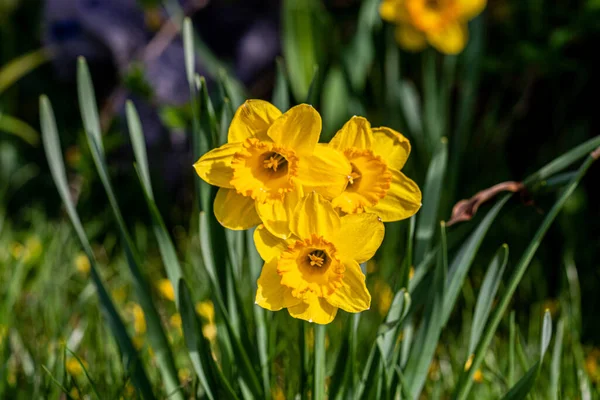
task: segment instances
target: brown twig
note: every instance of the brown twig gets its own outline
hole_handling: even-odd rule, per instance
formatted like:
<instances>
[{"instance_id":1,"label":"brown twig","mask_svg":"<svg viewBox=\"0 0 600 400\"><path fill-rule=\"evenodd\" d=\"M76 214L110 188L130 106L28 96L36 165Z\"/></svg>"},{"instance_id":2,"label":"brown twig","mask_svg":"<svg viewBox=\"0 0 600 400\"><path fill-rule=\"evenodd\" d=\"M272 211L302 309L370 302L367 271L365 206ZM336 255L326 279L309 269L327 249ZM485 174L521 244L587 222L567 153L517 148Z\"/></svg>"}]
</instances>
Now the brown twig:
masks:
<instances>
[{"instance_id":1,"label":"brown twig","mask_svg":"<svg viewBox=\"0 0 600 400\"><path fill-rule=\"evenodd\" d=\"M509 181L507 182L503 182L486 189L479 192L469 199L459 201L453 208L451 218L446 224L446 226L450 226L458 222L463 222L472 219L476 213L480 205L496 196L500 192L508 191L514 193L523 191L525 187L521 182Z\"/></svg>"}]
</instances>

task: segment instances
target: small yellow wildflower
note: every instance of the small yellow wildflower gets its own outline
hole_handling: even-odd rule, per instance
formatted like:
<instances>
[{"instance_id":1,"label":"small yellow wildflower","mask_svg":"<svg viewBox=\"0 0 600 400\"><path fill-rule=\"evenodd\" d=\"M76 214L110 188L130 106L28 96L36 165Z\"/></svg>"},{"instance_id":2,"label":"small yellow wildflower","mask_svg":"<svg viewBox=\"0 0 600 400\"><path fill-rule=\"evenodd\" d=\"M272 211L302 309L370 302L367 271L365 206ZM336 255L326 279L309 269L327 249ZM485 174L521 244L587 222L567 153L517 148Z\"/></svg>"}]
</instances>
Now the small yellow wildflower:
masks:
<instances>
[{"instance_id":1,"label":"small yellow wildflower","mask_svg":"<svg viewBox=\"0 0 600 400\"><path fill-rule=\"evenodd\" d=\"M471 354L465 364L464 369L466 371L467 371L471 368L474 356L474 354Z\"/></svg>"},{"instance_id":2,"label":"small yellow wildflower","mask_svg":"<svg viewBox=\"0 0 600 400\"><path fill-rule=\"evenodd\" d=\"M381 244L384 234L384 225L375 214L353 214L340 217L330 203L314 191L303 198L294 211L290 226L293 236L286 240L279 239L271 235L261 226L255 230L254 238L257 249L265 263L258 281L256 303L262 307L274 311L286 308L293 317L321 324L328 324L333 320L339 308L354 313L370 309L371 297L365 285L365 277L358 264L370 259Z\"/></svg>"},{"instance_id":3,"label":"small yellow wildflower","mask_svg":"<svg viewBox=\"0 0 600 400\"><path fill-rule=\"evenodd\" d=\"M75 387L74 387L70 390L69 395L72 399L73 399L77 400L81 398L80 393L79 395L79 390Z\"/></svg>"},{"instance_id":4,"label":"small yellow wildflower","mask_svg":"<svg viewBox=\"0 0 600 400\"><path fill-rule=\"evenodd\" d=\"M257 100L247 100L237 111L231 123L228 134L228 143L203 155L194 165L197 174L205 181L220 188L214 201L214 212L218 221L227 228L235 230L248 229L262 222L269 231L276 236L285 239L290 235L289 226L291 215L304 190L315 190L330 199L342 192L347 183L347 177L351 171L350 165L341 153L318 142L321 129L321 116L312 106L305 104L295 106L283 114L268 102Z\"/></svg>"},{"instance_id":5,"label":"small yellow wildflower","mask_svg":"<svg viewBox=\"0 0 600 400\"><path fill-rule=\"evenodd\" d=\"M80 252L76 257L74 261L75 266L78 272L84 275L86 275L90 272L91 266L89 259L85 253L84 252Z\"/></svg>"},{"instance_id":6,"label":"small yellow wildflower","mask_svg":"<svg viewBox=\"0 0 600 400\"><path fill-rule=\"evenodd\" d=\"M283 390L280 386L276 386L272 391L272 396L273 400L286 400L285 394Z\"/></svg>"},{"instance_id":7,"label":"small yellow wildflower","mask_svg":"<svg viewBox=\"0 0 600 400\"><path fill-rule=\"evenodd\" d=\"M410 51L419 51L425 48L428 43L439 51L446 54L459 54L464 48L468 40L467 22L482 12L486 5L487 0L384 0L380 7L380 14L383 20L397 24L396 33L396 39L403 48Z\"/></svg>"},{"instance_id":8,"label":"small yellow wildflower","mask_svg":"<svg viewBox=\"0 0 600 400\"><path fill-rule=\"evenodd\" d=\"M169 279L161 279L156 284L157 288L162 296L166 299L171 301L175 301L175 296L174 289Z\"/></svg>"},{"instance_id":9,"label":"small yellow wildflower","mask_svg":"<svg viewBox=\"0 0 600 400\"><path fill-rule=\"evenodd\" d=\"M174 328L181 330L182 325L182 321L181 316L179 313L176 313L170 317L169 321L171 326Z\"/></svg>"},{"instance_id":10,"label":"small yellow wildflower","mask_svg":"<svg viewBox=\"0 0 600 400\"><path fill-rule=\"evenodd\" d=\"M477 383L482 383L484 379L484 376L482 372L479 369L475 371L473 375L473 381Z\"/></svg>"},{"instance_id":11,"label":"small yellow wildflower","mask_svg":"<svg viewBox=\"0 0 600 400\"><path fill-rule=\"evenodd\" d=\"M394 294L390 287L385 281L379 279L375 281L373 287L373 291L378 311L381 316L385 316L387 313L392 303L394 296Z\"/></svg>"},{"instance_id":12,"label":"small yellow wildflower","mask_svg":"<svg viewBox=\"0 0 600 400\"><path fill-rule=\"evenodd\" d=\"M600 348L595 348L591 351L590 351L586 357L585 366L587 372L590 378L594 383L599 384L600 382L600 369L598 363L599 358L600 359Z\"/></svg>"},{"instance_id":13,"label":"small yellow wildflower","mask_svg":"<svg viewBox=\"0 0 600 400\"><path fill-rule=\"evenodd\" d=\"M81 376L84 372L82 367L78 360L77 359L73 357L69 357L66 362L66 366L67 372L71 375L75 377ZM81 361L87 370L88 365L85 360L81 360Z\"/></svg>"},{"instance_id":14,"label":"small yellow wildflower","mask_svg":"<svg viewBox=\"0 0 600 400\"><path fill-rule=\"evenodd\" d=\"M137 334L142 334L146 332L146 323L144 313L140 305L136 304L137 303L132 303L131 307L131 311L133 316L134 329Z\"/></svg>"},{"instance_id":15,"label":"small yellow wildflower","mask_svg":"<svg viewBox=\"0 0 600 400\"><path fill-rule=\"evenodd\" d=\"M384 127L372 129L369 122L364 118L354 116L337 133L328 145L342 152L348 160L352 168L351 172L347 177L347 184L344 191L331 201L334 207L344 213L349 214L368 212L376 214L385 222L396 221L408 218L416 213L421 206L421 192L418 186L400 171L404 165L409 156L411 148L409 141L399 133L389 128Z\"/></svg>"},{"instance_id":16,"label":"small yellow wildflower","mask_svg":"<svg viewBox=\"0 0 600 400\"><path fill-rule=\"evenodd\" d=\"M198 315L202 317L207 321L210 323L214 322L215 315L214 304L209 300L201 302L200 302L196 304L196 311Z\"/></svg>"},{"instance_id":17,"label":"small yellow wildflower","mask_svg":"<svg viewBox=\"0 0 600 400\"><path fill-rule=\"evenodd\" d=\"M202 329L204 336L210 341L215 341L217 334L217 328L215 322L215 312L213 302L208 300L196 304L196 311L199 316L202 317L205 323Z\"/></svg>"}]
</instances>

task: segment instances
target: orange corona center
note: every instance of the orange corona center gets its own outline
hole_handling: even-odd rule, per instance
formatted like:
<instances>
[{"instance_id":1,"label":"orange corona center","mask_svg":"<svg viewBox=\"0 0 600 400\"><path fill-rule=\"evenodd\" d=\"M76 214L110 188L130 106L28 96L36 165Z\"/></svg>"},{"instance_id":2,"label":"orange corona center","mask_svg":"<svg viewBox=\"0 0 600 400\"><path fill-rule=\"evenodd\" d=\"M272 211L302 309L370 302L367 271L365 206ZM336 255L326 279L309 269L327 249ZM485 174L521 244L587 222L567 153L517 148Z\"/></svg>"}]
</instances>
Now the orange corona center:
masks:
<instances>
[{"instance_id":1,"label":"orange corona center","mask_svg":"<svg viewBox=\"0 0 600 400\"><path fill-rule=\"evenodd\" d=\"M344 154L352 166L352 173L347 177L348 183L344 192L333 200L333 205L341 210L345 213L359 213L364 212L365 208L375 206L387 193L390 187L392 176L386 164L380 157L376 156L369 150L353 148L346 149Z\"/></svg>"},{"instance_id":2,"label":"orange corona center","mask_svg":"<svg viewBox=\"0 0 600 400\"><path fill-rule=\"evenodd\" d=\"M294 179L297 174L298 159L292 149L281 147L269 142L262 142L255 138L245 140L242 150L234 155L232 166L234 172L231 183L238 193L262 202L282 200L286 194L294 189Z\"/></svg>"},{"instance_id":3,"label":"orange corona center","mask_svg":"<svg viewBox=\"0 0 600 400\"><path fill-rule=\"evenodd\" d=\"M456 0L406 0L406 8L413 24L418 29L425 32L442 29L450 23L457 20L458 16Z\"/></svg>"},{"instance_id":4,"label":"orange corona center","mask_svg":"<svg viewBox=\"0 0 600 400\"><path fill-rule=\"evenodd\" d=\"M278 273L281 277L281 284L292 289L292 296L302 299L309 291L320 297L325 297L332 294L341 286L345 268L337 257L335 246L330 242L317 235L312 235L311 238L296 241L285 251L281 254L277 268Z\"/></svg>"}]
</instances>

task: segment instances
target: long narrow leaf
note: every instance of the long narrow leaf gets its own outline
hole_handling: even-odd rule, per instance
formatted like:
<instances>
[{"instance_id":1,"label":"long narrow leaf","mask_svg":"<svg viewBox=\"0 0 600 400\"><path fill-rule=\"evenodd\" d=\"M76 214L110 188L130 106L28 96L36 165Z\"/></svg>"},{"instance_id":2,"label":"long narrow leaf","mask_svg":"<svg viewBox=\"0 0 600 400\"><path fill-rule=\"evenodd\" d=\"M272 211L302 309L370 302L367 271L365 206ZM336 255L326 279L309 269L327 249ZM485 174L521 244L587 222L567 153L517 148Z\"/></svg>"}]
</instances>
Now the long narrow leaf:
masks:
<instances>
[{"instance_id":1,"label":"long narrow leaf","mask_svg":"<svg viewBox=\"0 0 600 400\"><path fill-rule=\"evenodd\" d=\"M472 354L478 342L484 327L487 322L492 306L493 302L502 279L503 273L508 261L508 245L503 245L496 253L489 266L484 279L478 296L473 318L469 346L468 354Z\"/></svg>"},{"instance_id":2,"label":"long narrow leaf","mask_svg":"<svg viewBox=\"0 0 600 400\"><path fill-rule=\"evenodd\" d=\"M545 218L518 263L511 277L506 290L482 336L482 338L476 349L472 367L466 372L462 374L456 391L456 398L462 400L467 397L472 385L472 374L478 368L482 361L485 353L516 289L520 282L547 231L554 220L591 165L595 161L597 156L591 153L580 167L577 174L572 180L570 184L566 187Z\"/></svg>"},{"instance_id":3,"label":"long narrow leaf","mask_svg":"<svg viewBox=\"0 0 600 400\"><path fill-rule=\"evenodd\" d=\"M54 115L49 100L43 95L40 99L42 138L51 173L68 215L91 265L90 271L92 280L96 288L102 313L118 345L123 357L123 363L131 375L133 383L142 396L147 399L153 399L154 395L151 386L137 352L117 311L102 281L93 252L71 198L63 161Z\"/></svg>"},{"instance_id":4,"label":"long narrow leaf","mask_svg":"<svg viewBox=\"0 0 600 400\"><path fill-rule=\"evenodd\" d=\"M447 162L447 140L443 137L438 146L428 169L423 192L423 206L419 213L418 218L415 235L416 239L414 259L416 263L420 263L423 259L425 255L430 249L435 230L438 219L438 212L441 196L442 188Z\"/></svg>"},{"instance_id":5,"label":"long narrow leaf","mask_svg":"<svg viewBox=\"0 0 600 400\"><path fill-rule=\"evenodd\" d=\"M503 398L505 400L517 400L524 399L532 389L537 378L540 372L542 363L551 338L552 330L552 326L550 312L546 311L544 315L541 340L540 358L527 372L510 390Z\"/></svg>"},{"instance_id":6,"label":"long narrow leaf","mask_svg":"<svg viewBox=\"0 0 600 400\"><path fill-rule=\"evenodd\" d=\"M137 299L144 312L148 327L148 337L157 359L157 363L165 383L166 393L172 393L171 398L183 400L183 394L180 388L177 372L165 332L162 326L160 317L153 303L148 286L141 271L141 262L139 256L124 220L111 184L105 160L93 88L85 60L80 57L78 65L78 92L80 96L81 113L88 142L96 168L106 192L114 216L118 224L124 246L125 253Z\"/></svg>"}]
</instances>

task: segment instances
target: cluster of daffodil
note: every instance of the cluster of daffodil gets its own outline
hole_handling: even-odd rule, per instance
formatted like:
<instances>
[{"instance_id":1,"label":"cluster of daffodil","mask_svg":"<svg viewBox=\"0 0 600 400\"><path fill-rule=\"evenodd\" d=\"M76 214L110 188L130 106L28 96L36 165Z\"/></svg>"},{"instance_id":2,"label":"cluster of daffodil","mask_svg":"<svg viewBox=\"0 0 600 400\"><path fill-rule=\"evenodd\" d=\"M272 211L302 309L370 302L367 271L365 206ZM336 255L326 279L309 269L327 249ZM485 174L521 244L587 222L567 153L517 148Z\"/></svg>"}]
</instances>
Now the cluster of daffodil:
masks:
<instances>
[{"instance_id":1,"label":"cluster of daffodil","mask_svg":"<svg viewBox=\"0 0 600 400\"><path fill-rule=\"evenodd\" d=\"M384 235L384 222L406 219L416 213L422 204L420 188L401 172L410 152L410 141L390 128L372 128L364 117L352 117L328 144L318 143L321 130L321 116L311 105L301 104L283 114L267 101L248 100L237 110L229 128L228 143L203 155L194 165L199 176L208 183L220 187L214 201L214 212L218 221L228 229L241 230L258 226L254 234L255 245L265 263L258 281L256 304L273 311L286 308L293 317L322 324L332 322L339 308L349 312L360 312L370 308L371 297L365 284L365 277L359 265L372 257L382 242Z\"/></svg>"},{"instance_id":2,"label":"cluster of daffodil","mask_svg":"<svg viewBox=\"0 0 600 400\"><path fill-rule=\"evenodd\" d=\"M457 54L463 50L468 40L467 22L482 12L486 5L486 0L384 0L379 8L382 19L397 25L395 38L403 48L412 51L419 51L425 48L428 43L441 52L447 54Z\"/></svg>"}]
</instances>

